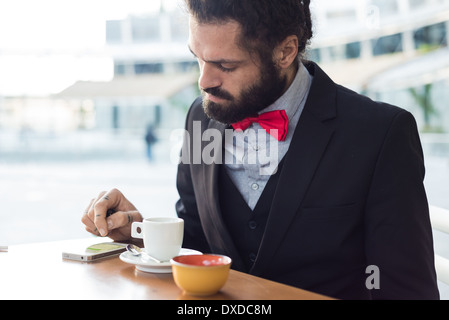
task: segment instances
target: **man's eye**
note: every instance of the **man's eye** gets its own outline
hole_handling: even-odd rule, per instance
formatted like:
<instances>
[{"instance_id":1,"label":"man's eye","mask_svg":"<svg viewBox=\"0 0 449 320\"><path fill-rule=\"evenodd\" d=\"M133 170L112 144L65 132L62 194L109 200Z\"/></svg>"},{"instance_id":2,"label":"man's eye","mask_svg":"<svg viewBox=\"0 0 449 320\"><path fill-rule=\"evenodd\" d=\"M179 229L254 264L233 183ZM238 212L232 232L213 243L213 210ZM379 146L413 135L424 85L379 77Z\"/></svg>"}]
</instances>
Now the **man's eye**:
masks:
<instances>
[{"instance_id":1,"label":"man's eye","mask_svg":"<svg viewBox=\"0 0 449 320\"><path fill-rule=\"evenodd\" d=\"M220 70L224 72L231 72L235 70L236 69L235 67L231 68L224 67L223 65L219 64L217 66L219 69Z\"/></svg>"}]
</instances>

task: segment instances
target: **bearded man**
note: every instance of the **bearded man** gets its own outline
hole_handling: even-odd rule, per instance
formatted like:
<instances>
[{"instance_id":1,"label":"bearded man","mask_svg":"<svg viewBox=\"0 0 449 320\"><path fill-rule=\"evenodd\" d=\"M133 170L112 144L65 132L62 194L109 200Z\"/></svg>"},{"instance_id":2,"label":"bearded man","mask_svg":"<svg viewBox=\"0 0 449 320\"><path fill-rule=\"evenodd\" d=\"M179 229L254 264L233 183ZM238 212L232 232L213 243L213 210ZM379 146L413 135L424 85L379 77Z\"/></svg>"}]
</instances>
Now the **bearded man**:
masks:
<instances>
[{"instance_id":1,"label":"bearded man","mask_svg":"<svg viewBox=\"0 0 449 320\"><path fill-rule=\"evenodd\" d=\"M198 61L200 72L199 84L202 94L192 105L187 116L183 160L179 165L177 183L180 199L176 206L177 213L185 222L184 247L227 255L233 259L233 269L341 299L439 299L434 262L434 252L428 205L423 182L425 170L422 149L415 121L410 113L397 107L373 101L334 83L318 65L304 59L305 48L312 37L312 24L308 0L186 0L190 18L189 48ZM83 219L88 231L122 241L130 238L130 222L143 219L141 214L117 189L93 199ZM207 131L220 132L223 139L223 148L211 156L217 161L193 161L207 149ZM275 170L266 170L267 164L263 156L274 149L277 155ZM375 285L370 285L371 270L378 271ZM106 218L107 209L118 213Z\"/></svg>"}]
</instances>

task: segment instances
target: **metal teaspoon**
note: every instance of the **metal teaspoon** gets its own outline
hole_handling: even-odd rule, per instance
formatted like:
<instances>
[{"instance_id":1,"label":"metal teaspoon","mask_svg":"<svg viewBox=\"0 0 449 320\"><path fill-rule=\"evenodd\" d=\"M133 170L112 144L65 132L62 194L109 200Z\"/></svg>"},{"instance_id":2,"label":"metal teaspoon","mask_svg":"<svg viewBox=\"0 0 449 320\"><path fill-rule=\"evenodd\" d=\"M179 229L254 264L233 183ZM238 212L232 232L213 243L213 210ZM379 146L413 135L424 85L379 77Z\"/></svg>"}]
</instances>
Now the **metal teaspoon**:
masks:
<instances>
[{"instance_id":1,"label":"metal teaspoon","mask_svg":"<svg viewBox=\"0 0 449 320\"><path fill-rule=\"evenodd\" d=\"M163 261L161 261L149 255L139 247L132 244L128 244L126 248L128 252L135 256L140 256L141 254L144 258L148 258L158 263L163 263Z\"/></svg>"}]
</instances>

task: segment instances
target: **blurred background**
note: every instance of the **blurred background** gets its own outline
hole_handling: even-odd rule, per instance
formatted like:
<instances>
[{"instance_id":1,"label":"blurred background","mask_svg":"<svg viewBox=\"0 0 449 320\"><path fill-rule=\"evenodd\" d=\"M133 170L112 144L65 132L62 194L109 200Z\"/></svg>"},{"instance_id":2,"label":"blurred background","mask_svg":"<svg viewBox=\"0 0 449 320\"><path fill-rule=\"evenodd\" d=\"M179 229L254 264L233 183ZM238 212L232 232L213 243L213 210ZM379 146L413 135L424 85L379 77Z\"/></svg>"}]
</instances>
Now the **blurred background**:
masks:
<instances>
[{"instance_id":1,"label":"blurred background","mask_svg":"<svg viewBox=\"0 0 449 320\"><path fill-rule=\"evenodd\" d=\"M175 215L174 205L178 197L175 184L176 168L172 155L179 149L172 136L173 130L183 128L186 113L191 103L199 93L197 87L198 67L187 47L188 17L182 6L182 0L17 0L0 2L0 246L86 237L80 218L90 200L102 191L117 187L129 198L146 217ZM425 181L430 204L449 209L449 47L449 0L312 0L315 34L307 54L308 59L315 61L337 82L369 97L397 105L412 112L417 119L426 156L427 176ZM437 250L449 252L446 246L449 240L437 232L435 238Z\"/></svg>"}]
</instances>

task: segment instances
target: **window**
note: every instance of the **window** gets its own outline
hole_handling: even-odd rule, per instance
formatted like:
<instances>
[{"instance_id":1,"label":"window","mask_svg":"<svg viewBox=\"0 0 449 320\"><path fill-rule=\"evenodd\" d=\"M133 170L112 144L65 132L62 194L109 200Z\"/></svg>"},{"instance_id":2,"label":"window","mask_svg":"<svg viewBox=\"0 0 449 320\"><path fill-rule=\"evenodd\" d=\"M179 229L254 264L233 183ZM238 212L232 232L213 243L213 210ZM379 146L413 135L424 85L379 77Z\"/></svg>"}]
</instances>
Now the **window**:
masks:
<instances>
[{"instance_id":1,"label":"window","mask_svg":"<svg viewBox=\"0 0 449 320\"><path fill-rule=\"evenodd\" d=\"M318 63L321 62L321 53L319 49L309 49L308 51L307 49L306 57L307 59Z\"/></svg>"},{"instance_id":2,"label":"window","mask_svg":"<svg viewBox=\"0 0 449 320\"><path fill-rule=\"evenodd\" d=\"M158 73L162 73L164 68L162 63L136 63L135 65L134 63L134 68L135 74L141 74Z\"/></svg>"},{"instance_id":3,"label":"window","mask_svg":"<svg viewBox=\"0 0 449 320\"><path fill-rule=\"evenodd\" d=\"M381 16L388 16L393 15L398 13L398 2L394 0L371 0L371 4L379 8Z\"/></svg>"},{"instance_id":4,"label":"window","mask_svg":"<svg viewBox=\"0 0 449 320\"><path fill-rule=\"evenodd\" d=\"M427 6L429 5L429 1L425 0L409 0L409 4L411 8L417 8Z\"/></svg>"},{"instance_id":5,"label":"window","mask_svg":"<svg viewBox=\"0 0 449 320\"><path fill-rule=\"evenodd\" d=\"M138 43L153 41L160 41L160 34L159 17L150 17L132 17L131 22L132 34L133 42Z\"/></svg>"},{"instance_id":6,"label":"window","mask_svg":"<svg viewBox=\"0 0 449 320\"><path fill-rule=\"evenodd\" d=\"M170 17L171 32L171 36L174 41L178 41L185 42L189 35L189 25L188 20L184 14L174 14L174 15Z\"/></svg>"},{"instance_id":7,"label":"window","mask_svg":"<svg viewBox=\"0 0 449 320\"><path fill-rule=\"evenodd\" d=\"M117 75L125 75L126 73L126 65L122 63L117 63L117 61L114 65L114 74Z\"/></svg>"},{"instance_id":8,"label":"window","mask_svg":"<svg viewBox=\"0 0 449 320\"><path fill-rule=\"evenodd\" d=\"M403 51L402 50L402 34L396 34L388 36L387 36L372 40L373 54L375 56L394 53Z\"/></svg>"},{"instance_id":9,"label":"window","mask_svg":"<svg viewBox=\"0 0 449 320\"><path fill-rule=\"evenodd\" d=\"M122 41L121 30L121 21L117 20L111 20L106 22L106 40L108 44L111 43L119 43Z\"/></svg>"},{"instance_id":10,"label":"window","mask_svg":"<svg viewBox=\"0 0 449 320\"><path fill-rule=\"evenodd\" d=\"M361 46L360 42L354 42L346 44L346 58L349 59L359 58L361 54Z\"/></svg>"},{"instance_id":11,"label":"window","mask_svg":"<svg viewBox=\"0 0 449 320\"><path fill-rule=\"evenodd\" d=\"M176 64L176 71L182 72L182 73L186 72L190 72L193 70L199 70L198 65L199 64L195 61L186 61L184 62L180 62Z\"/></svg>"},{"instance_id":12,"label":"window","mask_svg":"<svg viewBox=\"0 0 449 320\"><path fill-rule=\"evenodd\" d=\"M329 11L327 13L327 19L335 21L335 20L348 21L354 21L356 18L356 13L354 9L343 9L339 10L335 10Z\"/></svg>"},{"instance_id":13,"label":"window","mask_svg":"<svg viewBox=\"0 0 449 320\"><path fill-rule=\"evenodd\" d=\"M424 27L416 30L414 34L415 48L425 50L434 48L442 46L447 46L447 33L445 22L433 25Z\"/></svg>"}]
</instances>

